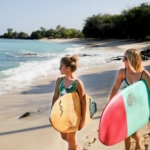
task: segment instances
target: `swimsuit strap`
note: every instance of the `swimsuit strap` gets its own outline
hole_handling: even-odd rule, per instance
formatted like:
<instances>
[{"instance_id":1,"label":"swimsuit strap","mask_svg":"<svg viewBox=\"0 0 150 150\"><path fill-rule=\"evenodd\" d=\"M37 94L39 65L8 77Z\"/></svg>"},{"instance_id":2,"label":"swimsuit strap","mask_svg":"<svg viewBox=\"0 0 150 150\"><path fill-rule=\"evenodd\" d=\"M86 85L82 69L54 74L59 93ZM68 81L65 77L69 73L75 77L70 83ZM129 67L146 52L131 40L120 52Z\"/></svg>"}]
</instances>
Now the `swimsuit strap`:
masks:
<instances>
[{"instance_id":1,"label":"swimsuit strap","mask_svg":"<svg viewBox=\"0 0 150 150\"><path fill-rule=\"evenodd\" d=\"M126 69L128 68L125 68L125 77L124 77L126 80Z\"/></svg>"},{"instance_id":2,"label":"swimsuit strap","mask_svg":"<svg viewBox=\"0 0 150 150\"><path fill-rule=\"evenodd\" d=\"M140 80L141 80L143 75L144 69L141 74L141 76Z\"/></svg>"},{"instance_id":3,"label":"swimsuit strap","mask_svg":"<svg viewBox=\"0 0 150 150\"><path fill-rule=\"evenodd\" d=\"M64 77L62 77L60 81L61 82L62 82Z\"/></svg>"},{"instance_id":4,"label":"swimsuit strap","mask_svg":"<svg viewBox=\"0 0 150 150\"><path fill-rule=\"evenodd\" d=\"M63 82L63 76L60 80L59 86L60 85L61 86Z\"/></svg>"},{"instance_id":5,"label":"swimsuit strap","mask_svg":"<svg viewBox=\"0 0 150 150\"><path fill-rule=\"evenodd\" d=\"M127 85L130 85L127 80L126 76L126 72L127 68L125 68L125 76L124 80L126 81Z\"/></svg>"}]
</instances>

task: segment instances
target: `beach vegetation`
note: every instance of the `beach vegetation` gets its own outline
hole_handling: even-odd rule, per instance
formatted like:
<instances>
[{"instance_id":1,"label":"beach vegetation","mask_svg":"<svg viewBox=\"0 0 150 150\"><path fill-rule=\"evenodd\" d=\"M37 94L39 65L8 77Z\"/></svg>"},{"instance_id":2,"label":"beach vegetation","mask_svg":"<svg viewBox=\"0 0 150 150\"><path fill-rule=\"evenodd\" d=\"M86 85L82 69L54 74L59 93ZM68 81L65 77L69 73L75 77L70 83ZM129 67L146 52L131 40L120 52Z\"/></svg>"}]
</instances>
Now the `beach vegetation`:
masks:
<instances>
[{"instance_id":1,"label":"beach vegetation","mask_svg":"<svg viewBox=\"0 0 150 150\"><path fill-rule=\"evenodd\" d=\"M145 40L146 40L150 41L150 35L148 36L146 36Z\"/></svg>"},{"instance_id":2,"label":"beach vegetation","mask_svg":"<svg viewBox=\"0 0 150 150\"><path fill-rule=\"evenodd\" d=\"M129 38L140 39L145 39L146 36L150 35L150 4L148 3L143 3L138 6L131 8L122 11L121 14L114 15L106 14L101 14L91 16L84 20L84 26L82 32L86 38L101 38L99 39L106 38L126 38L131 39Z\"/></svg>"},{"instance_id":3,"label":"beach vegetation","mask_svg":"<svg viewBox=\"0 0 150 150\"><path fill-rule=\"evenodd\" d=\"M45 28L41 27L40 30L35 31L31 33L31 38L34 39L49 38L49 39L64 38L79 38L83 37L83 35L81 31L76 29L71 29L73 28L69 29L64 27L61 27L59 24L55 29L51 29L53 28L46 30Z\"/></svg>"},{"instance_id":4,"label":"beach vegetation","mask_svg":"<svg viewBox=\"0 0 150 150\"><path fill-rule=\"evenodd\" d=\"M41 39L42 37L42 31L38 30L37 31L33 31L31 34L31 38L34 39Z\"/></svg>"},{"instance_id":5,"label":"beach vegetation","mask_svg":"<svg viewBox=\"0 0 150 150\"><path fill-rule=\"evenodd\" d=\"M53 28L47 30L43 27L40 27L40 29L36 31L33 31L30 36L27 33L23 32L18 33L16 30L14 33L12 28L8 28L6 34L5 32L2 37L1 35L0 38L4 38L21 39L37 39L46 38L50 39L63 38L82 38L84 36L82 32L82 31L75 29L72 28L70 29L63 27L62 28L59 24L55 29L51 29Z\"/></svg>"},{"instance_id":6,"label":"beach vegetation","mask_svg":"<svg viewBox=\"0 0 150 150\"><path fill-rule=\"evenodd\" d=\"M22 39L28 38L29 37L27 33L23 32L22 32L18 33L18 34L17 38Z\"/></svg>"},{"instance_id":7,"label":"beach vegetation","mask_svg":"<svg viewBox=\"0 0 150 150\"><path fill-rule=\"evenodd\" d=\"M24 39L29 38L29 35L28 34L24 32L19 32L19 34L16 30L14 33L12 28L8 28L6 33L3 33L5 34L1 37L4 38L17 39Z\"/></svg>"},{"instance_id":8,"label":"beach vegetation","mask_svg":"<svg viewBox=\"0 0 150 150\"><path fill-rule=\"evenodd\" d=\"M46 29L43 27L40 28L41 32L41 37L45 37L46 35Z\"/></svg>"}]
</instances>

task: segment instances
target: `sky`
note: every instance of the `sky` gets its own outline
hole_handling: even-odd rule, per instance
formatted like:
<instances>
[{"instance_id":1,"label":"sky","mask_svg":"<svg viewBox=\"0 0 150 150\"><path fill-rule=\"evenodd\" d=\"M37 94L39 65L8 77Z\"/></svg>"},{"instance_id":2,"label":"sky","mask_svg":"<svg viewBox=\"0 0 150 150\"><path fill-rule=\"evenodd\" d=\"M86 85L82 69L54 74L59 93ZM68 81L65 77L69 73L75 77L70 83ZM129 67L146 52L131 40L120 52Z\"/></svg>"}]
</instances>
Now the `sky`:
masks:
<instances>
[{"instance_id":1,"label":"sky","mask_svg":"<svg viewBox=\"0 0 150 150\"><path fill-rule=\"evenodd\" d=\"M43 27L47 30L51 28L55 29L57 25L59 25L66 28L73 28L77 29L82 30L84 25L84 21L88 17L99 14L99 13L103 14L107 13L108 14L121 14L122 11L131 8L135 6L139 6L142 3L146 3L146 2L150 4L150 0L123 0L125 1L117 0L0 0L0 35L2 35L6 32L8 28L12 28L14 32L15 31L20 32L22 31L28 33L29 35L34 31L35 31L41 28L39 27Z\"/></svg>"}]
</instances>

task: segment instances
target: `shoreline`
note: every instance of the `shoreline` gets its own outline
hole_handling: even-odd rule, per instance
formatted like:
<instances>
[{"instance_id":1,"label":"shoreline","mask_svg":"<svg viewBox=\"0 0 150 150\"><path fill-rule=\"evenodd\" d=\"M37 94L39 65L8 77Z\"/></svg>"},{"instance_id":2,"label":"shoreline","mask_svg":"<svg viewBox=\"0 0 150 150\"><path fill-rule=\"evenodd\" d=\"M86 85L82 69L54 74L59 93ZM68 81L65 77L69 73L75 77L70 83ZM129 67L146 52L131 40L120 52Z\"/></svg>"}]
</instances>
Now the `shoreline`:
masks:
<instances>
[{"instance_id":1,"label":"shoreline","mask_svg":"<svg viewBox=\"0 0 150 150\"><path fill-rule=\"evenodd\" d=\"M130 39L132 40L124 39L102 39L104 40L90 39L77 38L69 39L50 39L42 38L44 39L40 39L39 41L48 42L65 43L69 42L72 43L81 44L85 45L85 48L98 48L102 47L106 49L106 50L113 49L114 49L114 47L117 49L121 50L125 50L129 48L135 48L141 50L143 50L147 48L150 48L150 41L136 42L137 41Z\"/></svg>"},{"instance_id":2,"label":"shoreline","mask_svg":"<svg viewBox=\"0 0 150 150\"><path fill-rule=\"evenodd\" d=\"M0 149L11 150L9 149L20 150L50 150L48 149L56 150L67 149L67 144L60 138L60 134L56 131L52 127L49 122L50 107L55 85L55 81L60 74L53 76L49 75L43 78L37 79L32 82L30 86L20 89L21 91L7 94L0 96L0 136L2 137L0 143ZM77 144L89 150L96 150L100 149L105 150L124 150L124 143L123 141L113 146L106 146L102 144L99 140L97 131L99 124L100 117L103 109L108 101L109 95L112 87L114 83L119 69L125 66L121 61L117 61L117 62L100 65L93 67L88 68L75 73L79 79L81 79L84 84L87 95L88 94L94 99L97 104L98 110L94 117L92 121L80 131L77 132ZM105 48L111 49L113 44L119 46L115 46L123 51L128 47L132 46L144 48L145 47L150 46L150 43L145 44L143 43L134 43L126 44L126 41L122 46L122 41L119 45L119 40L116 44L114 43L118 41L112 41L106 42L103 41L95 44L100 45L109 45ZM150 126L146 125L140 129L140 134L145 134L150 133ZM150 71L150 61L143 61L143 64L148 71ZM17 119L23 114L27 112L31 112L29 116L21 119ZM95 141L90 143L95 137ZM150 142L150 137L146 139ZM90 46L92 52L93 47Z\"/></svg>"},{"instance_id":3,"label":"shoreline","mask_svg":"<svg viewBox=\"0 0 150 150\"><path fill-rule=\"evenodd\" d=\"M94 48L103 47L107 50L108 50L112 47L114 47L119 50L125 50L132 47L133 48L140 49L138 50L143 50L147 48L150 48L150 41L146 41L138 42L134 39L129 39L131 40L125 39L102 39L102 40L90 38L78 38L62 39L53 39L43 38L41 39L37 39L37 41L48 42L64 43L68 43L81 44L86 46L86 48ZM125 45L125 43L127 47L128 48L124 49ZM0 38L1 39L7 39L9 38ZM18 40L16 39L9 39L10 40ZM26 40L24 39L18 39L19 40ZM28 39L31 40L33 39ZM34 38L33 40L35 40Z\"/></svg>"}]
</instances>

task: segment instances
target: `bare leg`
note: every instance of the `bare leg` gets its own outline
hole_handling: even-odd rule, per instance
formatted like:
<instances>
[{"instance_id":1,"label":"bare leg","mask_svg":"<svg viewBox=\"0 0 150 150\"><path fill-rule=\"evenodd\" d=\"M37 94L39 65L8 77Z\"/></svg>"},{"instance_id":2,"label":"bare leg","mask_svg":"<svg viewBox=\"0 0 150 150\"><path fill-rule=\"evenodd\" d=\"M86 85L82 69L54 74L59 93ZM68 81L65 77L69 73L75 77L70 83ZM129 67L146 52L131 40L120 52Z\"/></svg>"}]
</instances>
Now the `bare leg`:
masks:
<instances>
[{"instance_id":1,"label":"bare leg","mask_svg":"<svg viewBox=\"0 0 150 150\"><path fill-rule=\"evenodd\" d=\"M126 150L130 150L131 142L131 137L129 137L125 139L125 148Z\"/></svg>"},{"instance_id":2,"label":"bare leg","mask_svg":"<svg viewBox=\"0 0 150 150\"><path fill-rule=\"evenodd\" d=\"M142 148L140 144L140 137L138 133L139 132L135 132L131 137L136 141L136 145L135 150L140 149Z\"/></svg>"},{"instance_id":3,"label":"bare leg","mask_svg":"<svg viewBox=\"0 0 150 150\"><path fill-rule=\"evenodd\" d=\"M72 133L68 133L67 136L68 146L68 150L76 150L76 145L75 138L76 132L70 132Z\"/></svg>"},{"instance_id":4,"label":"bare leg","mask_svg":"<svg viewBox=\"0 0 150 150\"><path fill-rule=\"evenodd\" d=\"M60 133L63 140L65 140L67 143L67 133Z\"/></svg>"}]
</instances>

